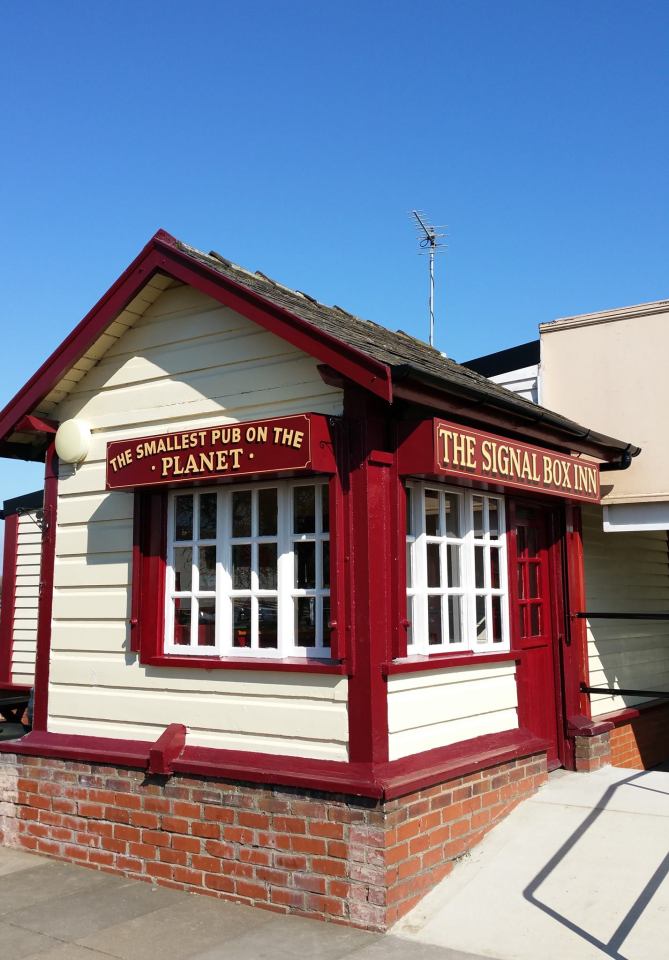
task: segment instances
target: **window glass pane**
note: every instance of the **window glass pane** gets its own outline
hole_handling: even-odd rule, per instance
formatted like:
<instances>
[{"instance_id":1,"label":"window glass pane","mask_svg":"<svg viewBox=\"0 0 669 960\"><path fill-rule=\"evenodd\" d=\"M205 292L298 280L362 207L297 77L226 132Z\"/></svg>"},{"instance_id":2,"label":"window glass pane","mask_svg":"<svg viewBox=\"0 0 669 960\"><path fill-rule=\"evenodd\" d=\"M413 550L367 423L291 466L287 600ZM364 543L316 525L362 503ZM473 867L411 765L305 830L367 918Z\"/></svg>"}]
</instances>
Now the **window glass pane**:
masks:
<instances>
[{"instance_id":1,"label":"window glass pane","mask_svg":"<svg viewBox=\"0 0 669 960\"><path fill-rule=\"evenodd\" d=\"M259 571L259 588L265 590L275 590L277 587L277 543L262 543L258 545Z\"/></svg>"},{"instance_id":2,"label":"window glass pane","mask_svg":"<svg viewBox=\"0 0 669 960\"><path fill-rule=\"evenodd\" d=\"M521 526L516 527L516 532L517 542L516 540L517 553L519 557L524 557L526 549L526 534L525 527Z\"/></svg>"},{"instance_id":3,"label":"window glass pane","mask_svg":"<svg viewBox=\"0 0 669 960\"><path fill-rule=\"evenodd\" d=\"M518 591L518 599L522 600L526 598L524 580L523 570L526 564L522 563L518 563L517 567L518 581L517 587Z\"/></svg>"},{"instance_id":4,"label":"window glass pane","mask_svg":"<svg viewBox=\"0 0 669 960\"><path fill-rule=\"evenodd\" d=\"M191 609L192 602L190 598L181 598L174 601L174 635L173 640L175 645L181 645L190 646L190 641Z\"/></svg>"},{"instance_id":5,"label":"window glass pane","mask_svg":"<svg viewBox=\"0 0 669 960\"><path fill-rule=\"evenodd\" d=\"M232 545L232 585L233 589L251 589L251 544Z\"/></svg>"},{"instance_id":6,"label":"window glass pane","mask_svg":"<svg viewBox=\"0 0 669 960\"><path fill-rule=\"evenodd\" d=\"M296 645L300 647L307 647L314 646L316 641L315 632L315 611L316 599L313 597L300 597L295 599L295 633Z\"/></svg>"},{"instance_id":7,"label":"window glass pane","mask_svg":"<svg viewBox=\"0 0 669 960\"><path fill-rule=\"evenodd\" d=\"M427 553L427 573L428 587L441 587L440 557L440 545L437 543L428 543L426 547Z\"/></svg>"},{"instance_id":8,"label":"window glass pane","mask_svg":"<svg viewBox=\"0 0 669 960\"><path fill-rule=\"evenodd\" d=\"M484 525L483 512L484 506L482 497L474 495L472 498L473 510L473 514L474 536L477 538L482 538L484 534Z\"/></svg>"},{"instance_id":9,"label":"window glass pane","mask_svg":"<svg viewBox=\"0 0 669 960\"><path fill-rule=\"evenodd\" d=\"M236 537L251 536L252 528L252 495L251 491L239 491L232 494L232 536Z\"/></svg>"},{"instance_id":10,"label":"window glass pane","mask_svg":"<svg viewBox=\"0 0 669 960\"><path fill-rule=\"evenodd\" d=\"M541 634L540 623L540 604L533 604L529 607L530 615L530 636L537 636Z\"/></svg>"},{"instance_id":11,"label":"window glass pane","mask_svg":"<svg viewBox=\"0 0 669 960\"><path fill-rule=\"evenodd\" d=\"M315 588L316 571L315 570L315 550L316 544L312 541L310 542L297 542L294 544L295 552L295 583L298 589L311 589Z\"/></svg>"},{"instance_id":12,"label":"window glass pane","mask_svg":"<svg viewBox=\"0 0 669 960\"><path fill-rule=\"evenodd\" d=\"M214 591L216 587L216 547L212 546L199 547L199 591Z\"/></svg>"},{"instance_id":13,"label":"window glass pane","mask_svg":"<svg viewBox=\"0 0 669 960\"><path fill-rule=\"evenodd\" d=\"M534 558L538 556L538 543L537 530L533 527L527 527L527 548L528 556Z\"/></svg>"},{"instance_id":14,"label":"window glass pane","mask_svg":"<svg viewBox=\"0 0 669 960\"><path fill-rule=\"evenodd\" d=\"M442 643L442 626L441 603L441 597L437 596L430 596L428 599L428 644L433 645Z\"/></svg>"},{"instance_id":15,"label":"window glass pane","mask_svg":"<svg viewBox=\"0 0 669 960\"><path fill-rule=\"evenodd\" d=\"M497 596L492 596L492 639L494 643L498 643L502 642L502 613L501 598Z\"/></svg>"},{"instance_id":16,"label":"window glass pane","mask_svg":"<svg viewBox=\"0 0 669 960\"><path fill-rule=\"evenodd\" d=\"M449 642L456 643L462 642L463 637L462 632L462 618L461 614L462 600L461 596L448 596L449 627L450 631Z\"/></svg>"},{"instance_id":17,"label":"window glass pane","mask_svg":"<svg viewBox=\"0 0 669 960\"><path fill-rule=\"evenodd\" d=\"M175 591L190 591L192 588L192 547L174 547L174 556Z\"/></svg>"},{"instance_id":18,"label":"window glass pane","mask_svg":"<svg viewBox=\"0 0 669 960\"><path fill-rule=\"evenodd\" d=\"M539 568L537 563L528 563L529 593L527 598L536 598L539 596L538 587L538 576Z\"/></svg>"},{"instance_id":19,"label":"window glass pane","mask_svg":"<svg viewBox=\"0 0 669 960\"><path fill-rule=\"evenodd\" d=\"M408 543L406 545L406 584L409 589L413 586L412 559L412 544Z\"/></svg>"},{"instance_id":20,"label":"window glass pane","mask_svg":"<svg viewBox=\"0 0 669 960\"><path fill-rule=\"evenodd\" d=\"M261 597L258 602L258 614L259 618L258 629L258 642L260 648L269 648L276 649L278 646L278 600L274 598Z\"/></svg>"},{"instance_id":21,"label":"window glass pane","mask_svg":"<svg viewBox=\"0 0 669 960\"><path fill-rule=\"evenodd\" d=\"M258 491L259 536L272 536L277 534L277 488L263 488Z\"/></svg>"},{"instance_id":22,"label":"window glass pane","mask_svg":"<svg viewBox=\"0 0 669 960\"><path fill-rule=\"evenodd\" d=\"M330 618L330 597L323 597L322 606L322 626L323 646L329 648L331 645L331 630L329 626Z\"/></svg>"},{"instance_id":23,"label":"window glass pane","mask_svg":"<svg viewBox=\"0 0 669 960\"><path fill-rule=\"evenodd\" d=\"M493 499L488 499L488 506L489 528L490 537L494 538L498 538L500 533L499 524L499 506L497 501Z\"/></svg>"},{"instance_id":24,"label":"window glass pane","mask_svg":"<svg viewBox=\"0 0 669 960\"><path fill-rule=\"evenodd\" d=\"M492 547L490 549L491 588L495 589L500 589L500 552L498 548Z\"/></svg>"},{"instance_id":25,"label":"window glass pane","mask_svg":"<svg viewBox=\"0 0 669 960\"><path fill-rule=\"evenodd\" d=\"M445 495L445 513L446 535L459 538L461 535L460 512L459 507L460 498L455 494L446 492Z\"/></svg>"},{"instance_id":26,"label":"window glass pane","mask_svg":"<svg viewBox=\"0 0 669 960\"><path fill-rule=\"evenodd\" d=\"M425 490L425 531L427 535L440 535L439 510L439 495L437 491L429 490Z\"/></svg>"},{"instance_id":27,"label":"window glass pane","mask_svg":"<svg viewBox=\"0 0 669 960\"><path fill-rule=\"evenodd\" d=\"M200 519L199 524L200 528L199 535L200 539L215 539L217 530L217 495L214 493L200 495Z\"/></svg>"},{"instance_id":28,"label":"window glass pane","mask_svg":"<svg viewBox=\"0 0 669 960\"><path fill-rule=\"evenodd\" d=\"M198 633L198 637L197 641L200 646L215 646L215 599L199 600Z\"/></svg>"},{"instance_id":29,"label":"window glass pane","mask_svg":"<svg viewBox=\"0 0 669 960\"><path fill-rule=\"evenodd\" d=\"M300 486L293 489L294 517L294 533L313 533L315 530L315 486Z\"/></svg>"},{"instance_id":30,"label":"window glass pane","mask_svg":"<svg viewBox=\"0 0 669 960\"><path fill-rule=\"evenodd\" d=\"M328 533L330 529L329 520L329 486L325 484L320 487L321 505L322 517L321 515L322 526L322 530L324 533Z\"/></svg>"},{"instance_id":31,"label":"window glass pane","mask_svg":"<svg viewBox=\"0 0 669 960\"><path fill-rule=\"evenodd\" d=\"M414 599L412 596L407 596L407 618L409 625L407 628L407 644L409 647L414 643L414 639L412 623L413 619Z\"/></svg>"},{"instance_id":32,"label":"window glass pane","mask_svg":"<svg viewBox=\"0 0 669 960\"><path fill-rule=\"evenodd\" d=\"M180 495L175 498L175 540L193 540L193 499L192 495Z\"/></svg>"},{"instance_id":33,"label":"window glass pane","mask_svg":"<svg viewBox=\"0 0 669 960\"><path fill-rule=\"evenodd\" d=\"M251 597L233 598L233 646L238 648L251 646Z\"/></svg>"},{"instance_id":34,"label":"window glass pane","mask_svg":"<svg viewBox=\"0 0 669 960\"><path fill-rule=\"evenodd\" d=\"M408 487L405 490L406 520L406 531L408 536L413 536L414 532L413 511L413 492L412 488Z\"/></svg>"},{"instance_id":35,"label":"window glass pane","mask_svg":"<svg viewBox=\"0 0 669 960\"><path fill-rule=\"evenodd\" d=\"M485 587L484 572L484 555L485 547L474 547L475 569L475 584L476 588L481 589Z\"/></svg>"},{"instance_id":36,"label":"window glass pane","mask_svg":"<svg viewBox=\"0 0 669 960\"><path fill-rule=\"evenodd\" d=\"M485 613L486 604L485 597L477 596L476 599L476 638L479 643L487 642L488 638L488 634L486 620L486 611Z\"/></svg>"},{"instance_id":37,"label":"window glass pane","mask_svg":"<svg viewBox=\"0 0 669 960\"><path fill-rule=\"evenodd\" d=\"M322 578L323 580L322 587L327 590L330 586L330 546L329 541L324 541L322 544Z\"/></svg>"},{"instance_id":38,"label":"window glass pane","mask_svg":"<svg viewBox=\"0 0 669 960\"><path fill-rule=\"evenodd\" d=\"M461 564L460 566L461 546L448 544L447 549L448 571L448 587L457 587L461 586Z\"/></svg>"}]
</instances>

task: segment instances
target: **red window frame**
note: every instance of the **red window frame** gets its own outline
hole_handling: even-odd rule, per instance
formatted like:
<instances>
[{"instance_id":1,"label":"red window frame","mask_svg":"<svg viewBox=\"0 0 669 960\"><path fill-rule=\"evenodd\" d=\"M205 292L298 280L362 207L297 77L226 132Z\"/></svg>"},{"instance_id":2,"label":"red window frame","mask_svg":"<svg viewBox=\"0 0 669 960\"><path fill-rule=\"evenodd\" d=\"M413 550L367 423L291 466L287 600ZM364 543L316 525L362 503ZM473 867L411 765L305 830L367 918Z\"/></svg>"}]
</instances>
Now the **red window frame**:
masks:
<instances>
[{"instance_id":1,"label":"red window frame","mask_svg":"<svg viewBox=\"0 0 669 960\"><path fill-rule=\"evenodd\" d=\"M344 591L342 574L344 567L342 552L343 500L339 476L335 474L328 477L330 509L330 550L331 658L242 658L169 654L164 651L164 621L167 543L167 508L169 487L135 489L134 503L131 608L129 650L139 654L140 663L147 666L200 668L205 669L282 670L308 672L345 673L346 669L345 631L341 629Z\"/></svg>"}]
</instances>

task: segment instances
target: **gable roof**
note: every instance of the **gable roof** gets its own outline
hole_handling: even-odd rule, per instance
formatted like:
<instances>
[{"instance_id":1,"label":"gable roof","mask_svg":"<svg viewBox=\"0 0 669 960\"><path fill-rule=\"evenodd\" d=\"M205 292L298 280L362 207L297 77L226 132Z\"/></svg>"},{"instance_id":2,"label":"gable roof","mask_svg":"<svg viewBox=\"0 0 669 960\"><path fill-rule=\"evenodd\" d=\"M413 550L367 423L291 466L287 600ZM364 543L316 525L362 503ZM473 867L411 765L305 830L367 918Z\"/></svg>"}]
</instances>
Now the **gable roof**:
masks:
<instances>
[{"instance_id":1,"label":"gable roof","mask_svg":"<svg viewBox=\"0 0 669 960\"><path fill-rule=\"evenodd\" d=\"M327 307L309 295L286 287L257 272L253 274L212 251L208 255L159 230L131 265L0 413L0 455L41 459L44 442L22 426L33 413L47 418L50 410L159 295L174 281L191 285L305 351L339 374L389 403L411 390L411 397L428 406L434 394L445 394L478 407L493 408L520 425L539 424L555 443L609 460L638 453L637 447L592 431L526 400L453 361L420 340L360 318L337 306Z\"/></svg>"}]
</instances>

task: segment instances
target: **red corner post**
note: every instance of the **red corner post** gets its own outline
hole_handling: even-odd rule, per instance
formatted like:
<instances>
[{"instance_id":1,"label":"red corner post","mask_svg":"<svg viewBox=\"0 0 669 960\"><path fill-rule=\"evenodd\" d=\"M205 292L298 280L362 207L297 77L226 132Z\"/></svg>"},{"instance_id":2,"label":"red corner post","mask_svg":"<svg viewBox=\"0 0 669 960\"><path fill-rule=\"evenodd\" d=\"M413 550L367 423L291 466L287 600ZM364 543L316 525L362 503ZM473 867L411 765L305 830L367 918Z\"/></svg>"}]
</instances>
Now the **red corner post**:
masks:
<instances>
[{"instance_id":1,"label":"red corner post","mask_svg":"<svg viewBox=\"0 0 669 960\"><path fill-rule=\"evenodd\" d=\"M11 683L11 673L16 595L16 584L18 537L18 517L15 513L5 518L5 525L3 559L2 595L2 605L0 611L0 683Z\"/></svg>"},{"instance_id":2,"label":"red corner post","mask_svg":"<svg viewBox=\"0 0 669 960\"><path fill-rule=\"evenodd\" d=\"M53 595L57 515L58 477L58 459L55 449L55 442L51 442L46 452L43 521L38 617L33 724L33 729L37 731L47 731L48 695L50 660Z\"/></svg>"},{"instance_id":3,"label":"red corner post","mask_svg":"<svg viewBox=\"0 0 669 960\"><path fill-rule=\"evenodd\" d=\"M386 443L384 415L377 401L363 393L352 389L346 391L344 405L345 427L348 434L347 461L345 467L346 541L345 548L347 619L350 630L349 654L352 668L349 683L349 755L351 763L379 764L388 760L387 684L382 672L390 651L393 564L392 560L391 495L394 455L383 450Z\"/></svg>"}]
</instances>

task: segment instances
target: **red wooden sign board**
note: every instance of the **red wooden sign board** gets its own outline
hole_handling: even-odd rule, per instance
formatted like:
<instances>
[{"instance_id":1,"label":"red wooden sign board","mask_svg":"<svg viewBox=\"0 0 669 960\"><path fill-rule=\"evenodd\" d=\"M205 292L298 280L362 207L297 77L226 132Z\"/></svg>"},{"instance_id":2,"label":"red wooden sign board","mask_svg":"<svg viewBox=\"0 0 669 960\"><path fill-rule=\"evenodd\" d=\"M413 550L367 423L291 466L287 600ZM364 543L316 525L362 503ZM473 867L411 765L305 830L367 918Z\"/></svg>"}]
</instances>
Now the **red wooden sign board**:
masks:
<instances>
[{"instance_id":1,"label":"red wooden sign board","mask_svg":"<svg viewBox=\"0 0 669 960\"><path fill-rule=\"evenodd\" d=\"M405 475L426 475L465 477L502 486L534 491L576 500L599 503L600 499L599 465L591 462L460 425L435 418L416 425L401 443L398 452L399 473Z\"/></svg>"},{"instance_id":2,"label":"red wooden sign board","mask_svg":"<svg viewBox=\"0 0 669 960\"><path fill-rule=\"evenodd\" d=\"M335 468L332 433L333 419L315 414L303 414L294 416L219 425L179 432L107 443L106 483L107 489L121 489L164 484L194 483L216 479L290 471L312 471L334 472Z\"/></svg>"}]
</instances>

